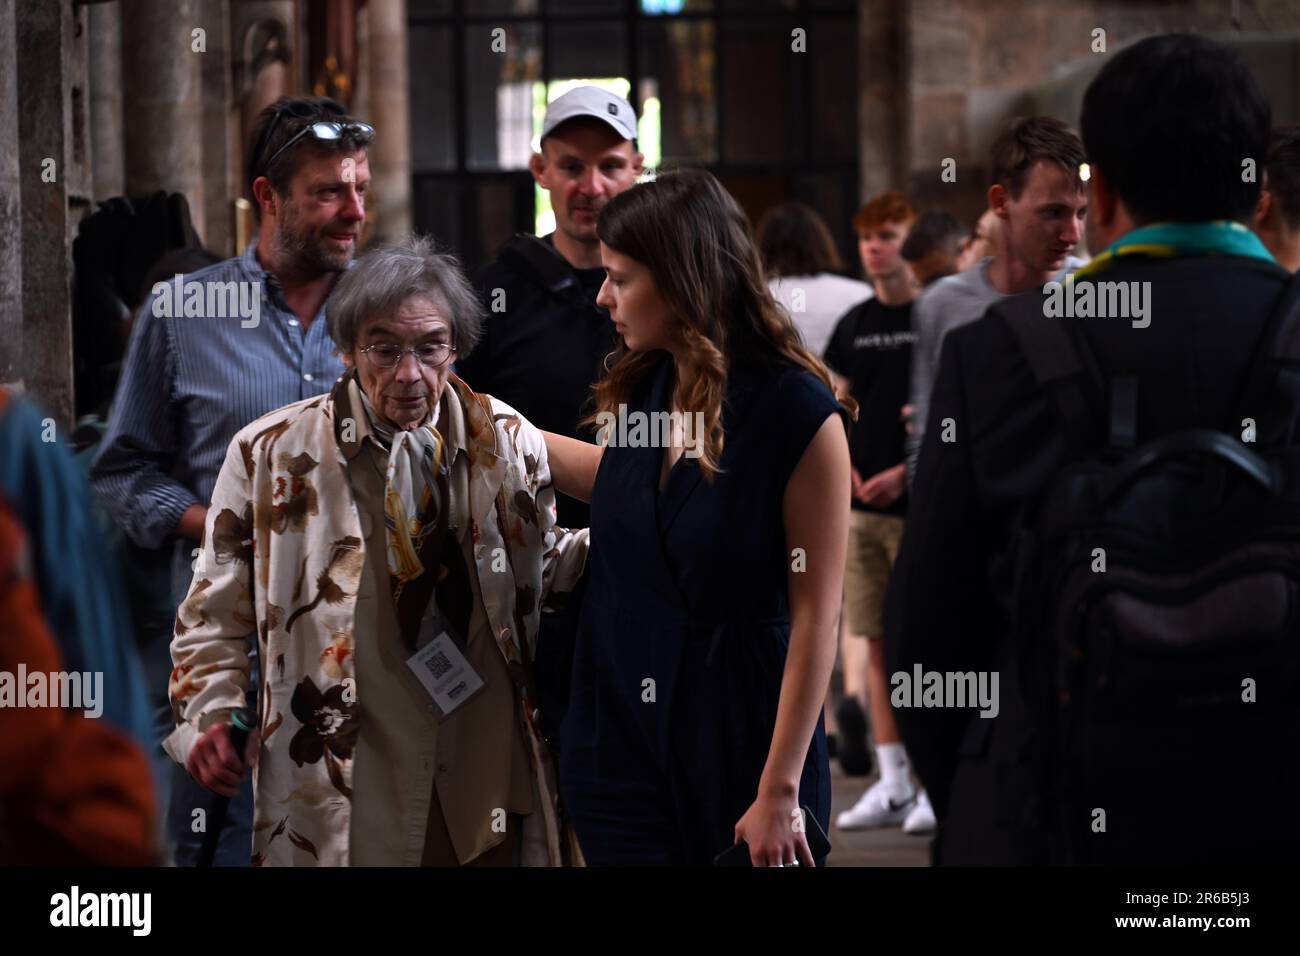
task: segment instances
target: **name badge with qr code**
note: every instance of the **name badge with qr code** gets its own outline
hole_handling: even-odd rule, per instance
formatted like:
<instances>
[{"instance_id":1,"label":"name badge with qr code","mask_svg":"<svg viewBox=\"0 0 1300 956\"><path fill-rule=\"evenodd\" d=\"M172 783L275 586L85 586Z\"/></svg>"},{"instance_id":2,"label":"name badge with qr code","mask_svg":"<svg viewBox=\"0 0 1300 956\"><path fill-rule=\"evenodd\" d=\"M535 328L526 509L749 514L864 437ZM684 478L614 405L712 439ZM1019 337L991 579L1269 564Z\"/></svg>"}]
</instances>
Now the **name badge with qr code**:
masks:
<instances>
[{"instance_id":1,"label":"name badge with qr code","mask_svg":"<svg viewBox=\"0 0 1300 956\"><path fill-rule=\"evenodd\" d=\"M443 632L408 659L407 665L433 699L444 716L448 716L484 686L484 681L473 668L447 633Z\"/></svg>"}]
</instances>

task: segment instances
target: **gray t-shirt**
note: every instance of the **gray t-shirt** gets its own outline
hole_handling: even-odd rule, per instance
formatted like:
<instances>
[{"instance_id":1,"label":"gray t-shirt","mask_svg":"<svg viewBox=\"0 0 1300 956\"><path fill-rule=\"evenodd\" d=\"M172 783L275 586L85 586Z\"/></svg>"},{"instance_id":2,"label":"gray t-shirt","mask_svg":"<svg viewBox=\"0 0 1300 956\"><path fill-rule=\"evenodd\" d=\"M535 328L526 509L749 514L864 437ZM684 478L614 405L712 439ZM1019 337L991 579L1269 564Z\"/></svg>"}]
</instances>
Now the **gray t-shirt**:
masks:
<instances>
[{"instance_id":1,"label":"gray t-shirt","mask_svg":"<svg viewBox=\"0 0 1300 956\"><path fill-rule=\"evenodd\" d=\"M915 302L912 314L912 326L916 337L912 350L912 363L909 389L913 408L913 430L906 442L906 459L909 485L914 478L917 461L927 422L931 393L937 373L942 343L947 333L953 329L981 318L990 305L1004 297L989 280L989 268L992 258L987 256L974 267L934 282ZM1070 256L1053 280L1058 281L1084 264L1084 260Z\"/></svg>"}]
</instances>

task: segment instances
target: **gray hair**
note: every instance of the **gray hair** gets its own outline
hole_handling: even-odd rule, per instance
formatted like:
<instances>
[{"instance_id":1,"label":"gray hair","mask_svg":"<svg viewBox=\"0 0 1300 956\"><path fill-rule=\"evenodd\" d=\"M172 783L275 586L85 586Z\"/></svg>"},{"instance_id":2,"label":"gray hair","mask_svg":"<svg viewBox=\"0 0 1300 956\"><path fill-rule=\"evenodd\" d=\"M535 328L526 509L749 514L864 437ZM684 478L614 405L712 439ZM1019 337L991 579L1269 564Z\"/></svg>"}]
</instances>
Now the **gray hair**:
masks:
<instances>
[{"instance_id":1,"label":"gray hair","mask_svg":"<svg viewBox=\"0 0 1300 956\"><path fill-rule=\"evenodd\" d=\"M369 320L395 314L408 299L419 295L429 296L448 310L456 361L466 359L480 338L484 316L483 305L454 256L437 252L434 241L428 237L412 235L377 247L363 254L339 279L327 302L326 317L328 330L340 353L354 352L361 327Z\"/></svg>"}]
</instances>

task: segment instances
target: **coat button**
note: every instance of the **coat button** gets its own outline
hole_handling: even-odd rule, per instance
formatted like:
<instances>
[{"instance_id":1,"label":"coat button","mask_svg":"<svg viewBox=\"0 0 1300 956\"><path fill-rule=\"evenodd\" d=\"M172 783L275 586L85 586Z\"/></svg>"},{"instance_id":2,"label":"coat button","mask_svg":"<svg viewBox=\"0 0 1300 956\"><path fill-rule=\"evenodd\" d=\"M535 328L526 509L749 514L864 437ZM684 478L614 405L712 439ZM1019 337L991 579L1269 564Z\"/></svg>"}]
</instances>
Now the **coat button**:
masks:
<instances>
[{"instance_id":1,"label":"coat button","mask_svg":"<svg viewBox=\"0 0 1300 956\"><path fill-rule=\"evenodd\" d=\"M512 631L510 627L505 627L501 630L500 635L501 639L506 640L510 639L512 635Z\"/></svg>"}]
</instances>

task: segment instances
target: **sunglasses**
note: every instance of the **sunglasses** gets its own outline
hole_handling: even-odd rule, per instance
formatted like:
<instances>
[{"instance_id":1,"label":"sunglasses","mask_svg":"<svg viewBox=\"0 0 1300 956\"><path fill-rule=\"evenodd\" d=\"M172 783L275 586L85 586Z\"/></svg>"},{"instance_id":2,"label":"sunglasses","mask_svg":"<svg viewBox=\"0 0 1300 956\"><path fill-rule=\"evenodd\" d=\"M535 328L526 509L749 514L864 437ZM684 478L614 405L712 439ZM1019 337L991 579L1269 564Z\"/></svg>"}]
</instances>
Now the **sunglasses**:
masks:
<instances>
[{"instance_id":1,"label":"sunglasses","mask_svg":"<svg viewBox=\"0 0 1300 956\"><path fill-rule=\"evenodd\" d=\"M350 134L357 140L359 145L364 146L373 141L375 131L369 124L358 122L349 122L345 123L325 121L318 121L305 127L289 139L265 161L263 168L269 168L279 156L305 136L309 135L319 142L327 143L339 141L345 134Z\"/></svg>"},{"instance_id":2,"label":"sunglasses","mask_svg":"<svg viewBox=\"0 0 1300 956\"><path fill-rule=\"evenodd\" d=\"M309 135L318 142L333 143L350 133L363 147L374 140L375 129L367 123L319 120L309 124L295 134L268 158L257 163L262 175L279 156L305 136ZM289 114L299 118L307 118L317 113L316 109L305 104L289 104L275 115L262 140L262 151L272 140L275 128L282 116Z\"/></svg>"}]
</instances>

